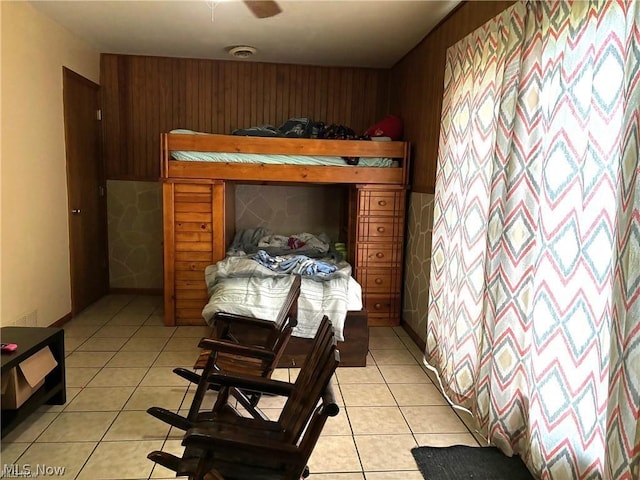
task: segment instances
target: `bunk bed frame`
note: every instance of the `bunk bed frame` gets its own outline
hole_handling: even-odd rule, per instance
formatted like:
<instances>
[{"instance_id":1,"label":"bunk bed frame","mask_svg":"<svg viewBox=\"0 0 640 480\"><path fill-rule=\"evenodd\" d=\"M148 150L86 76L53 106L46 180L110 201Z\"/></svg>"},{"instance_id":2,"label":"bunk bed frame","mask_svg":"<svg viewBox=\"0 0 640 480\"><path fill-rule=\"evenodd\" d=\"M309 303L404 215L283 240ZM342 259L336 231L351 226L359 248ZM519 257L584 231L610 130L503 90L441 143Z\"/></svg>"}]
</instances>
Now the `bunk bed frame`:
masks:
<instances>
[{"instance_id":1,"label":"bunk bed frame","mask_svg":"<svg viewBox=\"0 0 640 480\"><path fill-rule=\"evenodd\" d=\"M409 176L409 142L396 142L257 137L208 134L163 133L161 137L161 178L163 185L164 267L164 316L166 325L203 325L202 310L208 300L204 277L205 267L222 259L235 234L234 188L236 184L340 184L349 186L348 239L348 261L353 265L356 279L362 284L365 297L369 288L358 277L359 271L363 279L371 278L371 302L365 302L365 311L348 313L344 330L345 341L339 344L343 365L365 366L368 347L368 325L399 325L399 293L392 295L391 301L380 300L380 286L399 290L401 264L394 268L391 283L384 277L368 278L365 272L382 270L367 270L366 259L361 258L362 229L363 217L358 209L358 198L397 198L404 202ZM313 166L207 162L176 160L170 156L176 151L356 157L386 157L399 160L400 167L326 166ZM312 339L292 337L280 366L301 365ZM394 241L401 244L404 231L404 204L394 211L403 218L394 222ZM379 309L381 313L367 316L367 309ZM379 208L386 209L386 200L381 200Z\"/></svg>"},{"instance_id":2,"label":"bunk bed frame","mask_svg":"<svg viewBox=\"0 0 640 480\"><path fill-rule=\"evenodd\" d=\"M243 182L266 182L343 184L408 185L408 174L409 142L391 142L344 140L324 140L293 138L273 138L227 135L162 134L162 149L161 175L163 180L176 178L183 179L214 179ZM400 168L345 166L313 166L202 162L171 160L170 151L225 152L236 152L258 154L308 155L350 157L387 157L403 160Z\"/></svg>"}]
</instances>

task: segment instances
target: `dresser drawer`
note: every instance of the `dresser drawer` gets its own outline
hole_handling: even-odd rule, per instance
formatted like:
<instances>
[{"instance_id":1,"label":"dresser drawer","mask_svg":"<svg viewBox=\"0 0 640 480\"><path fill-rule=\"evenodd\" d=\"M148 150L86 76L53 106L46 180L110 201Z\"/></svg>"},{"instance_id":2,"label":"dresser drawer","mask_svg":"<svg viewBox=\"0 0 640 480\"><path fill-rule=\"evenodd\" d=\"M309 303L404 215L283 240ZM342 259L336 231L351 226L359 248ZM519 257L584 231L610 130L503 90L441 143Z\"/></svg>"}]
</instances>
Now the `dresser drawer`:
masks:
<instances>
[{"instance_id":1,"label":"dresser drawer","mask_svg":"<svg viewBox=\"0 0 640 480\"><path fill-rule=\"evenodd\" d=\"M382 243L366 243L358 243L356 255L356 265L359 267L396 267L401 266L402 260L402 242Z\"/></svg>"},{"instance_id":2,"label":"dresser drawer","mask_svg":"<svg viewBox=\"0 0 640 480\"><path fill-rule=\"evenodd\" d=\"M380 293L383 294L400 294L401 290L401 268L356 268L356 279L361 285L363 289L363 293L366 297L370 294Z\"/></svg>"},{"instance_id":3,"label":"dresser drawer","mask_svg":"<svg viewBox=\"0 0 640 480\"><path fill-rule=\"evenodd\" d=\"M401 316L401 299L400 295L366 295L364 301L365 307L367 311L368 325L373 326L392 326L400 324Z\"/></svg>"},{"instance_id":4,"label":"dresser drawer","mask_svg":"<svg viewBox=\"0 0 640 480\"><path fill-rule=\"evenodd\" d=\"M402 242L404 234L404 219L400 217L358 217L357 234L357 240L361 242L381 241L388 242Z\"/></svg>"},{"instance_id":5,"label":"dresser drawer","mask_svg":"<svg viewBox=\"0 0 640 480\"><path fill-rule=\"evenodd\" d=\"M359 191L358 214L360 216L366 215L393 216L397 215L404 216L406 194L404 189L400 190L368 190L364 189Z\"/></svg>"},{"instance_id":6,"label":"dresser drawer","mask_svg":"<svg viewBox=\"0 0 640 480\"><path fill-rule=\"evenodd\" d=\"M400 312L401 302L399 295L375 295L366 295L364 303L366 309L369 315L377 315L381 316L388 315L396 315Z\"/></svg>"}]
</instances>

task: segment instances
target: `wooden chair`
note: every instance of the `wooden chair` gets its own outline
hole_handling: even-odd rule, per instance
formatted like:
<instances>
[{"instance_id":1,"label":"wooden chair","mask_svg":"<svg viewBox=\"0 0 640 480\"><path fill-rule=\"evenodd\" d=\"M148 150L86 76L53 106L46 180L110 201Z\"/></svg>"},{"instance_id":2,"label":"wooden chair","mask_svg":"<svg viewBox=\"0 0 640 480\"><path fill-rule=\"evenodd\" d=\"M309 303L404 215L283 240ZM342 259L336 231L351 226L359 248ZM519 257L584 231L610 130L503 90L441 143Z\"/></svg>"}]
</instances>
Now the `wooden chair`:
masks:
<instances>
[{"instance_id":1,"label":"wooden chair","mask_svg":"<svg viewBox=\"0 0 640 480\"><path fill-rule=\"evenodd\" d=\"M214 326L217 338L203 338L198 345L204 349L198 360L205 359L201 374L184 368L177 368L173 370L178 375L198 385L187 416L182 416L161 407L151 407L146 412L173 426L185 430L198 420L206 392L211 389L218 390L219 386L209 380L211 373L222 372L266 378L270 377L277 365L291 336L292 330L297 324L297 303L301 289L301 276L295 275L291 287L275 321L266 320L223 312L216 313ZM251 411L260 412L255 407L260 397L259 393L242 391L234 387L225 390L226 395L232 394L242 406Z\"/></svg>"},{"instance_id":2,"label":"wooden chair","mask_svg":"<svg viewBox=\"0 0 640 480\"><path fill-rule=\"evenodd\" d=\"M186 432L183 441L185 448L182 458L160 451L151 452L147 458L176 472L176 476L188 476L195 480L213 479L236 480L297 480L308 475L307 463L328 417L337 415L339 411L331 384L331 379L339 363L339 356L331 324L325 316L314 340L312 349L305 361L294 384L263 378L231 375L225 373L213 374L210 380L223 386L221 393L227 388L232 387L286 396L287 400L278 419L273 421L254 417L243 417L228 404L220 405L225 399L219 395L216 409Z\"/></svg>"}]
</instances>

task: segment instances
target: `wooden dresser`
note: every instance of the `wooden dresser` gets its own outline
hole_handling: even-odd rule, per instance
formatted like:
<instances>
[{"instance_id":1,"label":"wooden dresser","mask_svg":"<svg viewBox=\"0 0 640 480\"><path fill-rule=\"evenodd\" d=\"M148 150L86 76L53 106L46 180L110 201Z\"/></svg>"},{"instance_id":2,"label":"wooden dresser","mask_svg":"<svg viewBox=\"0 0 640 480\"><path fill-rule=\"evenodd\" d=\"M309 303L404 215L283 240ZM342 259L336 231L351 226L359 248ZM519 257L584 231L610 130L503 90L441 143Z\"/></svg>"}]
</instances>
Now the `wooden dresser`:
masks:
<instances>
[{"instance_id":1,"label":"wooden dresser","mask_svg":"<svg viewBox=\"0 0 640 480\"><path fill-rule=\"evenodd\" d=\"M354 276L363 288L363 302L368 314L368 324L375 326L391 326L400 324L402 308L402 292L404 241L406 206L406 188L368 185L358 185L351 188L349 198L349 240L348 244L349 260L354 270Z\"/></svg>"}]
</instances>

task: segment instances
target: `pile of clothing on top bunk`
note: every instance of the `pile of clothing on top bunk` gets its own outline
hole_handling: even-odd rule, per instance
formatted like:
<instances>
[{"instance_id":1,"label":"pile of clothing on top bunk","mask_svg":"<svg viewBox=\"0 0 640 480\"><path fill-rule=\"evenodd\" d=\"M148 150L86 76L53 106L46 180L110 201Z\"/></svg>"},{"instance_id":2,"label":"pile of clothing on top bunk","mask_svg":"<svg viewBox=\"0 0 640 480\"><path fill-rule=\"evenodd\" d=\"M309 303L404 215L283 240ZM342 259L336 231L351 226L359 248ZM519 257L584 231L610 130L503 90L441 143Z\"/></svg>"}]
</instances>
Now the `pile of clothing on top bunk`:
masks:
<instances>
[{"instance_id":1,"label":"pile of clothing on top bunk","mask_svg":"<svg viewBox=\"0 0 640 480\"><path fill-rule=\"evenodd\" d=\"M278 127L271 125L261 125L233 130L232 135L249 136L299 138L333 139L350 140L369 140L373 137L387 137L391 140L401 140L403 132L403 124L401 118L395 115L387 115L386 117L369 128L361 135L356 134L354 130L347 126L334 123L330 124L320 121L314 121L308 117L290 118Z\"/></svg>"},{"instance_id":2,"label":"pile of clothing on top bunk","mask_svg":"<svg viewBox=\"0 0 640 480\"><path fill-rule=\"evenodd\" d=\"M247 128L233 130L232 135L249 136L272 137L299 138L320 138L324 127L324 122L315 122L308 118L291 118L278 127L271 125L264 125L254 126Z\"/></svg>"},{"instance_id":3,"label":"pile of clothing on top bunk","mask_svg":"<svg viewBox=\"0 0 640 480\"><path fill-rule=\"evenodd\" d=\"M301 118L290 118L278 127L271 125L262 125L249 127L232 131L232 135L249 136L296 138L331 139L341 139L345 140L356 139L370 139L370 137L360 136L356 135L352 129L346 126L333 124L327 125L323 122L318 122L314 121L305 117Z\"/></svg>"},{"instance_id":4,"label":"pile of clothing on top bunk","mask_svg":"<svg viewBox=\"0 0 640 480\"><path fill-rule=\"evenodd\" d=\"M384 119L369 128L361 135L356 134L350 127L338 124L326 124L321 121L314 121L309 118L290 118L277 128L272 125L262 125L233 130L232 135L250 136L296 138L328 139L339 140L369 140L373 138L391 140L401 140L403 132L403 123L399 116L387 115ZM342 157L348 165L359 165L359 157Z\"/></svg>"}]
</instances>

